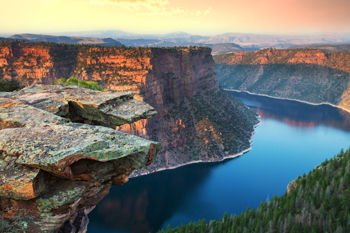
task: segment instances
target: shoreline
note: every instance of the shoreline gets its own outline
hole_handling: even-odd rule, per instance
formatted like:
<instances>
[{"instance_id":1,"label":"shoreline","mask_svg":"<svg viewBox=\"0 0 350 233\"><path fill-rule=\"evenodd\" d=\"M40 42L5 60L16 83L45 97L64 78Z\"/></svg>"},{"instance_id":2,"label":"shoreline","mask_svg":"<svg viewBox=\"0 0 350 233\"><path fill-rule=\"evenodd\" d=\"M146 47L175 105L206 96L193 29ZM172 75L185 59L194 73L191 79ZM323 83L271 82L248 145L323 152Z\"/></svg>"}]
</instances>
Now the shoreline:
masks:
<instances>
[{"instance_id":1,"label":"shoreline","mask_svg":"<svg viewBox=\"0 0 350 233\"><path fill-rule=\"evenodd\" d=\"M250 144L249 148L235 154L231 155L224 156L222 159L214 160L199 160L191 161L181 164L164 168L160 168L154 171L145 173L142 173L136 176L131 176L128 178L135 178L150 174L167 170L171 170L174 169L188 165L199 163L206 163L221 162L227 159L231 159L239 157L248 152L252 149L252 144L253 146L252 140L253 142L253 137L256 131L254 130L251 133L251 135L249 139ZM259 114L257 118L260 121L252 127L254 129L258 126L261 124L260 118Z\"/></svg>"},{"instance_id":2,"label":"shoreline","mask_svg":"<svg viewBox=\"0 0 350 233\"><path fill-rule=\"evenodd\" d=\"M335 105L328 102L315 103L306 101L304 100L293 99L289 98L281 97L276 97L264 94L253 93L248 91L242 90L233 89L223 88L226 91L239 92L243 92L248 94L262 96L277 99L286 100L295 101L307 104L316 106L321 105L329 105L336 108L341 109L349 113L350 113L350 110L344 108L340 106Z\"/></svg>"}]
</instances>

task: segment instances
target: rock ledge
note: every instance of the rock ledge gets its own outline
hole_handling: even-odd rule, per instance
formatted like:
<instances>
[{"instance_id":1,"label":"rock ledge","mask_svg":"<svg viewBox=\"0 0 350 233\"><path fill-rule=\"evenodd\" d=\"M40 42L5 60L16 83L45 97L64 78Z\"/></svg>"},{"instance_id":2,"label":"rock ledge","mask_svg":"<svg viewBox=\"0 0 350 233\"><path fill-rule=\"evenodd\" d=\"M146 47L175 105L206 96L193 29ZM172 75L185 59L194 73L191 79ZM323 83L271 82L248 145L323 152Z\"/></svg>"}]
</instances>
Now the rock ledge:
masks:
<instances>
[{"instance_id":1,"label":"rock ledge","mask_svg":"<svg viewBox=\"0 0 350 233\"><path fill-rule=\"evenodd\" d=\"M24 89L19 92L8 93L0 92L0 214L3 220L0 232L86 232L88 220L87 215L102 198L107 195L111 186L124 184L133 170L148 166L161 148L160 143L116 131L115 127L151 117L157 114L153 107L141 101L135 100L131 92L100 92L72 86L67 87L55 86L35 85Z\"/></svg>"}]
</instances>

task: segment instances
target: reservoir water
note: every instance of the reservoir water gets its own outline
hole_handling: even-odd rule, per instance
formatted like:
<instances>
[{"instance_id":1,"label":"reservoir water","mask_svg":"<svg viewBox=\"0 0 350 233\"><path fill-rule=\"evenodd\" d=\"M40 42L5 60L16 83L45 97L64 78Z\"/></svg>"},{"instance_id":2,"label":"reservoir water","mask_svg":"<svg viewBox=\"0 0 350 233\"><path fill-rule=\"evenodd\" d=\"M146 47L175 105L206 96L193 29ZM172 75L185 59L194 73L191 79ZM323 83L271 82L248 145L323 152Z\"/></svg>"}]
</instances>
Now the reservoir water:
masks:
<instances>
[{"instance_id":1,"label":"reservoir water","mask_svg":"<svg viewBox=\"0 0 350 233\"><path fill-rule=\"evenodd\" d=\"M342 110L326 105L310 105L294 101L282 100L236 92L230 92L259 114L261 123L256 129L253 139L252 150L237 158L231 159L216 163L203 163L189 165L172 170L168 170L130 179L125 185L112 187L108 196L105 197L89 215L90 222L88 228L88 233L124 233L128 232L139 233L156 232L169 224L173 227L203 218L207 220L220 219L226 211L230 214L239 214L248 207L255 208L264 200L276 194L279 196L285 193L287 184L298 176L308 172L327 158L329 159L339 152L341 148L347 149L350 144L350 114Z\"/></svg>"}]
</instances>

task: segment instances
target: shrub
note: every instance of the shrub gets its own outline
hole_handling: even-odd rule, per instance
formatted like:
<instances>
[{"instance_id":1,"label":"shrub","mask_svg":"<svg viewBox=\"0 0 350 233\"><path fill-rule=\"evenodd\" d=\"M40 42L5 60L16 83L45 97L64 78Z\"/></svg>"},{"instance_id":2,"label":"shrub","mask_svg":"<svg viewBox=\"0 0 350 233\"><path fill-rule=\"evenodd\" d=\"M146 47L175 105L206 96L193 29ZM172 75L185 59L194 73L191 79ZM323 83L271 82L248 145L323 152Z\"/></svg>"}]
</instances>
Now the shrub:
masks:
<instances>
[{"instance_id":1,"label":"shrub","mask_svg":"<svg viewBox=\"0 0 350 233\"><path fill-rule=\"evenodd\" d=\"M10 81L6 81L0 80L0 91L5 92L10 92L24 88L24 86L18 82L13 80Z\"/></svg>"},{"instance_id":2,"label":"shrub","mask_svg":"<svg viewBox=\"0 0 350 233\"><path fill-rule=\"evenodd\" d=\"M90 81L80 80L72 77L67 80L66 78L62 78L52 82L53 85L62 85L62 84L66 86L77 86L88 89L100 91L104 91L104 89L97 84L99 83L92 81Z\"/></svg>"}]
</instances>

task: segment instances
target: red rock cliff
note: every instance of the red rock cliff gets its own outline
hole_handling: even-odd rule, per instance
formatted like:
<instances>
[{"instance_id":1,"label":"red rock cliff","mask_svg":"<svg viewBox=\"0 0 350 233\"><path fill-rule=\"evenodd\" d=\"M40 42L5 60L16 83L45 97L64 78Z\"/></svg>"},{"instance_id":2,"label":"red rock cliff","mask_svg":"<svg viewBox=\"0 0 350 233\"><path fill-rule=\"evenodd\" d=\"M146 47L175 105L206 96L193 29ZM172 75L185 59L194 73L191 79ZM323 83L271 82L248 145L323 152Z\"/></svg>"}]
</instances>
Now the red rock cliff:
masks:
<instances>
[{"instance_id":1,"label":"red rock cliff","mask_svg":"<svg viewBox=\"0 0 350 233\"><path fill-rule=\"evenodd\" d=\"M217 64L240 65L254 65L277 64L311 64L323 66L343 71L350 72L350 52L339 52L329 53L321 50L315 49L267 49L253 52L239 52L222 55L214 57Z\"/></svg>"},{"instance_id":2,"label":"red rock cliff","mask_svg":"<svg viewBox=\"0 0 350 233\"><path fill-rule=\"evenodd\" d=\"M228 89L248 91L252 93L263 94L274 97L285 98L300 100L316 103L329 103L350 110L350 52L334 52L330 53L315 49L266 49L261 51L251 52L243 52L226 54L215 57L216 69L220 85Z\"/></svg>"}]
</instances>

